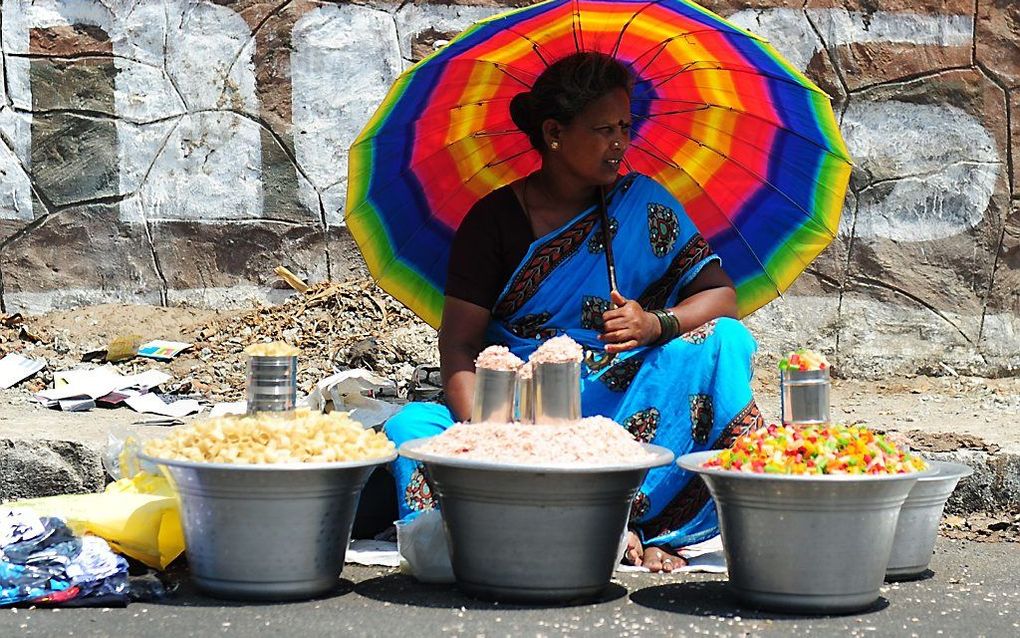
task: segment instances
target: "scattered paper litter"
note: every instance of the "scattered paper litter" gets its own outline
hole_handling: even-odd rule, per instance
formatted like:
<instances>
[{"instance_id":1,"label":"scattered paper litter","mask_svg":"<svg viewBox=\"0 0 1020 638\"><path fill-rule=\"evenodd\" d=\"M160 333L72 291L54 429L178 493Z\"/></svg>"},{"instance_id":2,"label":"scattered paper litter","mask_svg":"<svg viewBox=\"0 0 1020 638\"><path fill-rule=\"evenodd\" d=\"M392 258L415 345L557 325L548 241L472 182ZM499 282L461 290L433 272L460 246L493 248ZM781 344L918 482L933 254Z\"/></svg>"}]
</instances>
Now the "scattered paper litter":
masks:
<instances>
[{"instance_id":1,"label":"scattered paper litter","mask_svg":"<svg viewBox=\"0 0 1020 638\"><path fill-rule=\"evenodd\" d=\"M151 426L166 426L183 425L184 421L180 419L172 417L154 417L156 418L143 419L133 422L132 425Z\"/></svg>"},{"instance_id":2,"label":"scattered paper litter","mask_svg":"<svg viewBox=\"0 0 1020 638\"><path fill-rule=\"evenodd\" d=\"M218 403L212 406L209 416L214 417L228 415L241 415L247 413L247 402L243 399L243 401Z\"/></svg>"},{"instance_id":3,"label":"scattered paper litter","mask_svg":"<svg viewBox=\"0 0 1020 638\"><path fill-rule=\"evenodd\" d=\"M139 346L138 355L139 356L162 360L168 360L172 359L181 352L189 348L193 345L189 343L160 340L154 340Z\"/></svg>"},{"instance_id":4,"label":"scattered paper litter","mask_svg":"<svg viewBox=\"0 0 1020 638\"><path fill-rule=\"evenodd\" d=\"M43 359L31 359L15 353L11 353L0 360L0 389L6 389L11 387L34 374L46 366L46 361Z\"/></svg>"},{"instance_id":5,"label":"scattered paper litter","mask_svg":"<svg viewBox=\"0 0 1020 638\"><path fill-rule=\"evenodd\" d=\"M96 399L96 403L102 405L110 407L115 407L123 403L126 399L143 393L142 391L129 389L125 389L121 390L115 391Z\"/></svg>"},{"instance_id":6,"label":"scattered paper litter","mask_svg":"<svg viewBox=\"0 0 1020 638\"><path fill-rule=\"evenodd\" d=\"M351 540L349 548L345 556L345 562L369 566L400 567L400 555L397 547L397 543L385 541L364 539Z\"/></svg>"},{"instance_id":7,"label":"scattered paper litter","mask_svg":"<svg viewBox=\"0 0 1020 638\"><path fill-rule=\"evenodd\" d=\"M155 369L151 369L135 375L122 376L122 383L126 384L116 389L121 390L127 388L149 389L157 387L172 379L171 375L165 372Z\"/></svg>"},{"instance_id":8,"label":"scattered paper litter","mask_svg":"<svg viewBox=\"0 0 1020 638\"><path fill-rule=\"evenodd\" d=\"M155 369L132 375L121 375L113 365L88 369L75 369L54 373L54 388L41 391L35 395L35 399L47 407L59 406L67 411L60 402L70 400L78 400L71 409L75 411L90 409L96 406L81 402L87 400L94 401L110 397L106 403L119 404L119 398L115 393L130 395L145 392L170 380L172 375Z\"/></svg>"},{"instance_id":9,"label":"scattered paper litter","mask_svg":"<svg viewBox=\"0 0 1020 638\"><path fill-rule=\"evenodd\" d=\"M54 388L38 392L34 398L48 407L56 406L59 401L69 399L83 399L87 398L93 400L109 394L118 389L122 382L123 377L110 367L105 367L88 370L72 370L54 374Z\"/></svg>"},{"instance_id":10,"label":"scattered paper litter","mask_svg":"<svg viewBox=\"0 0 1020 638\"><path fill-rule=\"evenodd\" d=\"M155 394L147 393L125 399L125 403L134 410L141 413L149 413L178 418L199 412L202 408L197 400L187 399L173 402L168 404Z\"/></svg>"},{"instance_id":11,"label":"scattered paper litter","mask_svg":"<svg viewBox=\"0 0 1020 638\"><path fill-rule=\"evenodd\" d=\"M57 401L60 409L65 412L79 412L88 411L96 407L96 402L90 398L84 398L80 399L65 399Z\"/></svg>"}]
</instances>

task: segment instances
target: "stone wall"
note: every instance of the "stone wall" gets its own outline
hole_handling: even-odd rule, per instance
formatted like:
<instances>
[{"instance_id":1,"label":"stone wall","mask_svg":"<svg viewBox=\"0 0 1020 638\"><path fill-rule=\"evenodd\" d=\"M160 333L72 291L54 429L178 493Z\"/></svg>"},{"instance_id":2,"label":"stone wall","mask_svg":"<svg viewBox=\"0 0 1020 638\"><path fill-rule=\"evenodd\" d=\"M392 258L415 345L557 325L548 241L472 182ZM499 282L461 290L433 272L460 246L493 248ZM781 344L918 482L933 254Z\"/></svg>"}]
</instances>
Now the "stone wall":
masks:
<instances>
[{"instance_id":1,"label":"stone wall","mask_svg":"<svg viewBox=\"0 0 1020 638\"><path fill-rule=\"evenodd\" d=\"M281 262L308 279L341 278L364 268L341 221L346 183L346 149L399 72L472 21L505 9L501 2L315 2L308 0L240 0L194 1L2 0L0 16L0 309L8 312L111 301L222 304L272 296L272 267ZM831 95L857 166L838 238L785 297L747 320L769 352L804 343L829 352L847 375L963 371L998 374L1020 371L1020 107L1020 3L1015 0L707 0L702 4L767 38Z\"/></svg>"}]
</instances>

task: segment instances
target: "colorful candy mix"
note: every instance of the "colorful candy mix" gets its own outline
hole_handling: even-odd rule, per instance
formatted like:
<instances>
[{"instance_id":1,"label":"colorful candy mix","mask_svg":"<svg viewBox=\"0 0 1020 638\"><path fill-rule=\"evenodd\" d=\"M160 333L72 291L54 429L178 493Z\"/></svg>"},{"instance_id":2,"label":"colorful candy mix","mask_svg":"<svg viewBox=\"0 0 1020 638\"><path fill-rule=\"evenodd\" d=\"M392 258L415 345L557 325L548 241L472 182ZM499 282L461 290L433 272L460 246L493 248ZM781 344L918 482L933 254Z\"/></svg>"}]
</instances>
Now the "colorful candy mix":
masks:
<instances>
[{"instance_id":1,"label":"colorful candy mix","mask_svg":"<svg viewBox=\"0 0 1020 638\"><path fill-rule=\"evenodd\" d=\"M788 354L780 361L779 366L780 370L785 371L789 370L804 371L825 370L830 366L824 356L809 349L801 348Z\"/></svg>"},{"instance_id":2,"label":"colorful candy mix","mask_svg":"<svg viewBox=\"0 0 1020 638\"><path fill-rule=\"evenodd\" d=\"M755 473L794 474L900 474L924 470L927 466L922 459L899 449L882 436L862 426L824 425L807 425L799 426L771 424L748 432L737 438L732 447L724 450L704 463L704 467Z\"/></svg>"}]
</instances>

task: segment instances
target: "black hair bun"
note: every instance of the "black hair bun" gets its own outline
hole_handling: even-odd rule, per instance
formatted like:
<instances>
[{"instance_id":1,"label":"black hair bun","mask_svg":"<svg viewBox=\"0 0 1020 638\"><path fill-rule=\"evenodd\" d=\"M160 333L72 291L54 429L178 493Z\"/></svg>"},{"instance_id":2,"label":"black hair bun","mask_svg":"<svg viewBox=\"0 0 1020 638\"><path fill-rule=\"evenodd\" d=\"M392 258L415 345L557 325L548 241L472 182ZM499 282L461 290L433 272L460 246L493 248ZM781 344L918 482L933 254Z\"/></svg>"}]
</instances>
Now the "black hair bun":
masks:
<instances>
[{"instance_id":1,"label":"black hair bun","mask_svg":"<svg viewBox=\"0 0 1020 638\"><path fill-rule=\"evenodd\" d=\"M534 114L535 102L534 96L528 91L524 91L514 96L511 101L509 106L509 110L511 118L514 123L521 131L530 136L534 133L535 123L535 116Z\"/></svg>"}]
</instances>

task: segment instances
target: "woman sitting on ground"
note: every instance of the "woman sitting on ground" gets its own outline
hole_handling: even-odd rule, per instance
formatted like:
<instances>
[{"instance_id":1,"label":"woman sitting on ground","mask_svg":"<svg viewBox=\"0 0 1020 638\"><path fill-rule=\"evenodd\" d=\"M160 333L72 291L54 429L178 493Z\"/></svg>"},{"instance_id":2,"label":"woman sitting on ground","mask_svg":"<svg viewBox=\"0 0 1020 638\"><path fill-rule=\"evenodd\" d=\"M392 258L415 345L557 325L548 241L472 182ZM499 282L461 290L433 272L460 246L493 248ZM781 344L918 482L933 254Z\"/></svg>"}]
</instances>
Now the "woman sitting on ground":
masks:
<instances>
[{"instance_id":1,"label":"woman sitting on ground","mask_svg":"<svg viewBox=\"0 0 1020 638\"><path fill-rule=\"evenodd\" d=\"M613 418L640 440L667 447L679 454L721 447L746 428L762 421L749 388L754 339L736 318L736 293L718 258L685 214L681 204L655 180L634 172L619 174L630 140L632 79L626 67L608 55L580 52L549 65L530 90L515 97L510 104L511 117L542 157L541 169L484 197L471 209L457 232L451 252L439 345L446 404L411 403L387 423L384 431L397 445L414 438L438 434L457 421L469 420L473 399L475 358L484 347L498 342L525 360L546 338L566 333L592 353L581 372L583 416L604 415ZM633 504L626 560L656 571L670 571L684 564L677 550L718 534L716 511L703 482L675 465L650 470ZM417 463L400 457L393 466L402 518L433 505L429 487ZM600 191L604 191L620 290L609 291L599 208Z\"/></svg>"}]
</instances>

